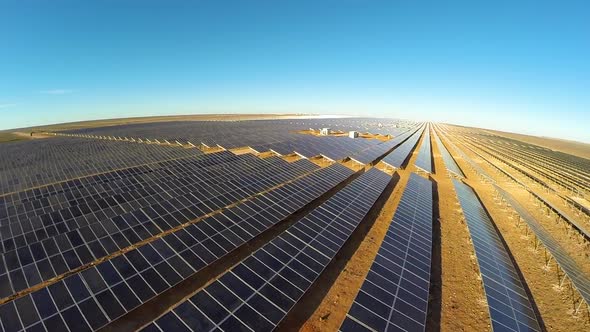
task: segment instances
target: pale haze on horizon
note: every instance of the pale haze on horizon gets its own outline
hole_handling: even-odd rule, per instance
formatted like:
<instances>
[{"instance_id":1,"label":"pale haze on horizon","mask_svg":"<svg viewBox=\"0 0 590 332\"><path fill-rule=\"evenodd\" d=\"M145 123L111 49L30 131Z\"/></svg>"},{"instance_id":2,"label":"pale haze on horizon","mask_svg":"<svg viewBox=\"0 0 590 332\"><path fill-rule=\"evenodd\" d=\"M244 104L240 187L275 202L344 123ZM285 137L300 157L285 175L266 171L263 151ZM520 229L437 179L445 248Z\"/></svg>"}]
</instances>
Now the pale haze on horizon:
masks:
<instances>
[{"instance_id":1,"label":"pale haze on horizon","mask_svg":"<svg viewBox=\"0 0 590 332\"><path fill-rule=\"evenodd\" d=\"M406 3L399 1L202 1L19 1L9 0L0 2L0 39L3 45L0 55L0 130L44 124L119 117L206 113L308 113L390 117L450 123L581 141L590 143L590 132L587 128L590 110L590 23L587 19L590 3L583 1L497 1L485 3L469 1L450 1L442 3Z\"/></svg>"}]
</instances>

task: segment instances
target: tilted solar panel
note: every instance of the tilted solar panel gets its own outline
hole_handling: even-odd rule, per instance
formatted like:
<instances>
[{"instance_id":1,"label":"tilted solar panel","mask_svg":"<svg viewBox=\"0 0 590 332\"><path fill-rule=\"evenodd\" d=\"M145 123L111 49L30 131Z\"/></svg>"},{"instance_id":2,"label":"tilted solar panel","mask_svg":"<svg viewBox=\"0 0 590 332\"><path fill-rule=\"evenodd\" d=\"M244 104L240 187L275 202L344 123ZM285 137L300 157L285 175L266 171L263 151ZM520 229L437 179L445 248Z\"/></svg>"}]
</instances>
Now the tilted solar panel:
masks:
<instances>
[{"instance_id":1,"label":"tilted solar panel","mask_svg":"<svg viewBox=\"0 0 590 332\"><path fill-rule=\"evenodd\" d=\"M272 186L319 168L308 161L299 161L292 164L278 158L269 158L255 168L248 170L247 163L240 164L241 169L235 168L229 179L216 177L209 179L215 182L215 186L192 183L196 186L188 191L181 191L182 187L168 186L172 199L165 199L161 196L157 196L156 203L145 206L134 205L130 212L116 213L123 208L113 199L115 210L107 210L113 218L99 217L107 214L92 214L95 218L79 224L73 221L80 219L69 219L47 227L51 232L48 237L9 251L1 255L7 264L6 273L0 273L0 280L5 278L9 281L0 296L6 297L101 258L179 225L266 189ZM13 290L8 293L4 293L9 289ZM179 195L180 191L187 195ZM219 165L212 167L216 170ZM161 193L167 192L161 189Z\"/></svg>"},{"instance_id":2,"label":"tilted solar panel","mask_svg":"<svg viewBox=\"0 0 590 332\"><path fill-rule=\"evenodd\" d=\"M350 176L354 172L341 165L335 164L288 183L265 194L256 196L250 200L239 204L220 213L184 227L165 236L125 252L115 258L100 263L54 281L49 285L0 305L0 322L18 331L36 326L54 330L66 324L73 331L96 330L172 287L184 279L248 241ZM20 301L32 302L34 306L19 306ZM273 183L269 179L265 179L268 185ZM278 183L285 182L284 176Z\"/></svg>"},{"instance_id":3,"label":"tilted solar panel","mask_svg":"<svg viewBox=\"0 0 590 332\"><path fill-rule=\"evenodd\" d=\"M434 136L439 150L443 159L443 161L447 170L462 178L466 177L444 145L438 134L437 134L435 130Z\"/></svg>"},{"instance_id":4,"label":"tilted solar panel","mask_svg":"<svg viewBox=\"0 0 590 332\"><path fill-rule=\"evenodd\" d=\"M417 167L429 173L432 173L432 159L431 148L430 129L430 125L427 125L425 131L423 141L421 146L415 163L416 167Z\"/></svg>"},{"instance_id":5,"label":"tilted solar panel","mask_svg":"<svg viewBox=\"0 0 590 332\"><path fill-rule=\"evenodd\" d=\"M397 209L375 259L359 292L339 331L387 331L391 330L420 331L425 330L429 291L432 242L433 200L433 191L432 182L412 173Z\"/></svg>"},{"instance_id":6,"label":"tilted solar panel","mask_svg":"<svg viewBox=\"0 0 590 332\"><path fill-rule=\"evenodd\" d=\"M351 159L362 164L369 164L374 162L378 158L391 149L396 147L414 133L416 131L413 129L402 133L390 140L374 146L372 146L360 152L358 152L350 156Z\"/></svg>"},{"instance_id":7,"label":"tilted solar panel","mask_svg":"<svg viewBox=\"0 0 590 332\"><path fill-rule=\"evenodd\" d=\"M415 133L408 139L394 150L382 159L383 163L395 168L401 168L402 166L409 157L411 152L414 148L419 140L424 129L423 127Z\"/></svg>"},{"instance_id":8,"label":"tilted solar panel","mask_svg":"<svg viewBox=\"0 0 590 332\"><path fill-rule=\"evenodd\" d=\"M454 186L465 217L477 258L487 300L492 327L496 331L540 331L540 327L528 296L513 263L499 235L475 193L470 187L453 178Z\"/></svg>"},{"instance_id":9,"label":"tilted solar panel","mask_svg":"<svg viewBox=\"0 0 590 332\"><path fill-rule=\"evenodd\" d=\"M555 260L564 271L587 304L590 304L590 276L587 275L570 256L567 252L545 229L512 195L494 183L495 188L514 209L527 224L555 259Z\"/></svg>"},{"instance_id":10,"label":"tilted solar panel","mask_svg":"<svg viewBox=\"0 0 590 332\"><path fill-rule=\"evenodd\" d=\"M257 331L271 331L281 322L294 305L309 288L362 220L390 181L391 177L375 168L362 175L269 243L253 253L247 258L215 281L150 324L144 330L170 330L187 331L200 329L207 330L217 327L226 331L250 330Z\"/></svg>"}]
</instances>

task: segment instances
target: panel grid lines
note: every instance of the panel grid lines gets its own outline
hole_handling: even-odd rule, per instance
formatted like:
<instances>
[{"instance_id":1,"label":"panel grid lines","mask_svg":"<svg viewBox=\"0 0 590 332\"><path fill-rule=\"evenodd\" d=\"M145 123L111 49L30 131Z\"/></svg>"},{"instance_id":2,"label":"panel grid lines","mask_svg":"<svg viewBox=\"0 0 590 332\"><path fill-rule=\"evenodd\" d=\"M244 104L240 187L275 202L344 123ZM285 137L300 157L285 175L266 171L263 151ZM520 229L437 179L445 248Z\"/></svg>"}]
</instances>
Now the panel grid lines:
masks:
<instances>
[{"instance_id":1,"label":"panel grid lines","mask_svg":"<svg viewBox=\"0 0 590 332\"><path fill-rule=\"evenodd\" d=\"M425 329L429 290L432 241L432 210L433 200L432 182L415 174L411 174L397 209L374 261L340 329L342 331L380 331L395 330L418 331Z\"/></svg>"},{"instance_id":2,"label":"panel grid lines","mask_svg":"<svg viewBox=\"0 0 590 332\"><path fill-rule=\"evenodd\" d=\"M205 317L199 318L198 325L209 324L205 330L219 329L229 331L241 329L260 331L265 331L274 329L315 280L339 250L379 196L391 178L377 169L372 169L362 175L276 238L252 254L213 283L195 294L189 301L194 303L208 294L210 289L218 284L225 284L225 280L240 280L242 288L234 287L230 290L236 295L242 292L236 302L227 303L215 312L209 312ZM166 314L145 328L149 330L157 327L162 330L169 330L173 325L165 319ZM202 309L212 306L209 298L204 306L196 306ZM186 304L182 303L172 311Z\"/></svg>"},{"instance_id":3,"label":"panel grid lines","mask_svg":"<svg viewBox=\"0 0 590 332\"><path fill-rule=\"evenodd\" d=\"M493 330L530 331L541 331L530 301L514 265L492 222L472 189L458 180L453 179L454 186L465 217L477 258L483 282L484 289L487 299L491 322Z\"/></svg>"}]
</instances>

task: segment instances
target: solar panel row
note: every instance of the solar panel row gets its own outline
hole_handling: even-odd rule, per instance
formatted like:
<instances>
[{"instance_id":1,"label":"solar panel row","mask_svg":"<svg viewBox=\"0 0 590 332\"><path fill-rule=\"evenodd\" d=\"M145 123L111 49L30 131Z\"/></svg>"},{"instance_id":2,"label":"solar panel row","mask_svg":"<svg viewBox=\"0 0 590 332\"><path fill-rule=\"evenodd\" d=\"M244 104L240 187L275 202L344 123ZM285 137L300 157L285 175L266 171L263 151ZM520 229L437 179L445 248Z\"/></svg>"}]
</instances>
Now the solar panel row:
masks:
<instances>
[{"instance_id":1,"label":"solar panel row","mask_svg":"<svg viewBox=\"0 0 590 332\"><path fill-rule=\"evenodd\" d=\"M208 167L233 161L242 160L231 152L223 151L214 154L190 156L169 161L156 162L144 165L82 177L32 189L25 190L0 197L0 226L21 220L20 218L27 218L30 214L39 215L44 211L48 210L52 212L63 206L71 206L72 201L78 201L92 195L100 195L132 187L143 185L147 182L168 178L176 178L195 171L195 168Z\"/></svg>"},{"instance_id":2,"label":"solar panel row","mask_svg":"<svg viewBox=\"0 0 590 332\"><path fill-rule=\"evenodd\" d=\"M98 329L172 287L179 282L243 244L311 201L351 175L352 171L341 165L332 165L243 203L146 244L35 291L0 306L0 320L5 331L15 331L35 328L53 330L85 331Z\"/></svg>"},{"instance_id":3,"label":"solar panel row","mask_svg":"<svg viewBox=\"0 0 590 332\"><path fill-rule=\"evenodd\" d=\"M508 160L514 165L521 165L525 167L528 172L533 172L540 175L545 178L549 179L559 185L568 189L578 189L580 193L587 192L590 185L590 162L586 159L547 149L537 146L520 142L516 140L492 134L470 133L468 136L469 140L476 142L483 148L490 151L492 153Z\"/></svg>"},{"instance_id":4,"label":"solar panel row","mask_svg":"<svg viewBox=\"0 0 590 332\"><path fill-rule=\"evenodd\" d=\"M529 298L514 264L509 255L507 250L494 226L473 190L458 180L453 179L454 186L462 208L472 240L480 271L487 300L492 326L495 331L541 331Z\"/></svg>"},{"instance_id":5,"label":"solar panel row","mask_svg":"<svg viewBox=\"0 0 590 332\"><path fill-rule=\"evenodd\" d=\"M525 185L509 173L504 170L500 169L502 172L514 180L518 183L522 185L535 197L545 204L549 208L556 213L568 223L574 227L583 236L588 239L590 239L590 232L587 227L577 221L567 213L546 199L542 195L538 193L530 187ZM477 164L463 152L457 149L462 156L478 173L487 178L490 182L495 183L495 179L494 181L483 168ZM533 175L529 174L525 172L528 176L532 178L537 178ZM535 180L540 183L545 183L540 179ZM480 154L468 147L471 151L479 155ZM484 160L488 161L485 157L479 156Z\"/></svg>"},{"instance_id":6,"label":"solar panel row","mask_svg":"<svg viewBox=\"0 0 590 332\"><path fill-rule=\"evenodd\" d=\"M9 157L0 159L0 194L4 194L88 175L106 172L163 160L194 156L202 153L196 149L182 149L173 147L122 142L83 139L79 138L57 138L9 143L0 145L0 155Z\"/></svg>"},{"instance_id":7,"label":"solar panel row","mask_svg":"<svg viewBox=\"0 0 590 332\"><path fill-rule=\"evenodd\" d=\"M215 194L224 189L220 184L238 180L242 177L270 168L286 166L286 162L278 158L262 160L251 155L246 155L230 161L209 157L200 159L211 164L196 163L180 165L179 161L168 162L166 167L152 168L146 173L134 173L124 178L129 185L123 185L119 182L109 181L101 184L99 191L96 183L87 183L74 189L70 188L56 195L51 195L37 201L43 207L9 218L9 223L0 226L0 234L3 250L5 251L31 244L52 236L92 223L81 220L89 216L94 221L111 218L122 213L145 208L157 202L161 203L189 195L191 199L200 192L205 192ZM31 202L26 200L6 207L9 214L16 210L15 204L19 209ZM111 207L120 207L119 211L106 214ZM184 166L181 172L178 166ZM231 174L227 169L234 169Z\"/></svg>"},{"instance_id":8,"label":"solar panel row","mask_svg":"<svg viewBox=\"0 0 590 332\"><path fill-rule=\"evenodd\" d=\"M227 331L249 330L260 331L270 331L276 327L313 283L332 259L368 212L391 179L388 175L376 169L371 169L348 185L301 220L288 228L285 232L254 253L215 281L146 327L144 331L171 331L209 330L216 328Z\"/></svg>"},{"instance_id":9,"label":"solar panel row","mask_svg":"<svg viewBox=\"0 0 590 332\"><path fill-rule=\"evenodd\" d=\"M369 164L373 163L376 159L380 157L388 151L396 147L404 141L417 130L411 129L389 140L374 146L368 148L360 152L354 154L349 158L362 164Z\"/></svg>"},{"instance_id":10,"label":"solar panel row","mask_svg":"<svg viewBox=\"0 0 590 332\"><path fill-rule=\"evenodd\" d=\"M424 130L424 125L418 131L414 133L411 137L382 159L383 162L388 165L395 168L401 168L402 166L408 158L411 152L414 148L419 140Z\"/></svg>"},{"instance_id":11,"label":"solar panel row","mask_svg":"<svg viewBox=\"0 0 590 332\"><path fill-rule=\"evenodd\" d=\"M529 228L533 231L535 235L543 244L566 274L587 304L590 304L590 276L586 275L583 271L567 252L523 206L509 193L494 183L495 188L502 196L514 209L518 214L527 224Z\"/></svg>"},{"instance_id":12,"label":"solar panel row","mask_svg":"<svg viewBox=\"0 0 590 332\"><path fill-rule=\"evenodd\" d=\"M435 140L437 144L439 150L442 156L443 161L447 170L453 174L462 178L466 177L459 167L454 159L448 151L444 145L438 134L437 134L435 130L434 134Z\"/></svg>"},{"instance_id":13,"label":"solar panel row","mask_svg":"<svg viewBox=\"0 0 590 332\"><path fill-rule=\"evenodd\" d=\"M111 218L94 218L94 222L61 234L57 234L37 243L4 253L0 257L6 265L6 269L0 269L0 280L6 281L0 290L0 296L5 297L76 268L89 263L196 218L306 173L318 167L307 161L289 163L277 158L282 162L273 167L268 162L263 167L256 169L256 173L246 173L235 170L243 175L242 179L219 184L218 191L204 189L203 196L184 192L186 196L175 196L179 199L162 200L145 208L118 214ZM196 188L195 193L203 188Z\"/></svg>"},{"instance_id":14,"label":"solar panel row","mask_svg":"<svg viewBox=\"0 0 590 332\"><path fill-rule=\"evenodd\" d=\"M472 168L481 176L485 178L489 181L492 182L496 182L489 175L480 165L476 163L462 150L457 147L451 140L447 140L453 149L460 155L463 160L467 161Z\"/></svg>"},{"instance_id":15,"label":"solar panel row","mask_svg":"<svg viewBox=\"0 0 590 332\"><path fill-rule=\"evenodd\" d=\"M430 125L427 123L424 136L423 141L421 146L415 163L416 167L417 167L429 173L432 173L432 161L431 148L430 129Z\"/></svg>"},{"instance_id":16,"label":"solar panel row","mask_svg":"<svg viewBox=\"0 0 590 332\"><path fill-rule=\"evenodd\" d=\"M320 137L305 135L298 135L292 139L284 142L252 146L253 149L259 152L273 151L281 155L288 155L294 153L298 154L305 158L309 158L322 156L335 161L342 160L356 152L379 143L379 141L362 139L353 139L346 137L336 137L330 136Z\"/></svg>"},{"instance_id":17,"label":"solar panel row","mask_svg":"<svg viewBox=\"0 0 590 332\"><path fill-rule=\"evenodd\" d=\"M433 199L432 182L412 173L403 194L403 195L383 241L357 296L339 331L388 331L392 330L415 331L425 331L429 292L432 241Z\"/></svg>"}]
</instances>

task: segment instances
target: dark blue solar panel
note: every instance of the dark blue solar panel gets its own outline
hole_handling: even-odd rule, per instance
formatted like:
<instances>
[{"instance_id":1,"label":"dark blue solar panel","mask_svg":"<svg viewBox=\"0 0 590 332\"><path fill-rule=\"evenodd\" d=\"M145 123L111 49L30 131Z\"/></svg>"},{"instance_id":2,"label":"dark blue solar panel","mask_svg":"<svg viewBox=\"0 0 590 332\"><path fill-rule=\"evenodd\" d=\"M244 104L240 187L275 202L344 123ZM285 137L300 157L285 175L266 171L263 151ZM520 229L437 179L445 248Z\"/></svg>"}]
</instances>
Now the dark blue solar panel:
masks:
<instances>
[{"instance_id":1,"label":"dark blue solar panel","mask_svg":"<svg viewBox=\"0 0 590 332\"><path fill-rule=\"evenodd\" d=\"M420 168L420 169L429 173L432 173L432 157L431 150L430 127L429 123L426 127L424 136L423 141L421 146L415 163L416 167Z\"/></svg>"},{"instance_id":2,"label":"dark blue solar panel","mask_svg":"<svg viewBox=\"0 0 590 332\"><path fill-rule=\"evenodd\" d=\"M411 152L414 148L419 140L421 135L424 130L424 127L422 127L408 139L394 150L382 159L383 163L392 167L397 168L401 168L402 166L409 157Z\"/></svg>"},{"instance_id":3,"label":"dark blue solar panel","mask_svg":"<svg viewBox=\"0 0 590 332\"><path fill-rule=\"evenodd\" d=\"M395 148L403 142L417 130L412 129L402 133L394 138L377 145L368 148L360 152L353 154L350 159L362 164L369 164L373 163L376 159L380 157L388 151Z\"/></svg>"},{"instance_id":4,"label":"dark blue solar panel","mask_svg":"<svg viewBox=\"0 0 590 332\"><path fill-rule=\"evenodd\" d=\"M452 179L469 229L479 266L488 305L492 326L495 331L541 331L530 301L514 265L494 226L473 190L458 180Z\"/></svg>"},{"instance_id":5,"label":"dark blue solar panel","mask_svg":"<svg viewBox=\"0 0 590 332\"><path fill-rule=\"evenodd\" d=\"M217 327L223 330L237 330L272 331L317 278L365 216L392 178L378 169L372 169L362 175L298 222L291 226L279 236L224 274L213 283L201 290L154 322L149 328L158 327L164 331L171 322L184 321L186 326L198 326ZM195 315L186 315L187 310Z\"/></svg>"},{"instance_id":6,"label":"dark blue solar panel","mask_svg":"<svg viewBox=\"0 0 590 332\"><path fill-rule=\"evenodd\" d=\"M340 329L342 331L359 331L363 330L384 331L394 330L417 331L424 331L425 327L428 303L432 243L433 191L432 182L412 173L398 207L376 257L360 290Z\"/></svg>"},{"instance_id":7,"label":"dark blue solar panel","mask_svg":"<svg viewBox=\"0 0 590 332\"><path fill-rule=\"evenodd\" d=\"M442 156L446 169L457 176L464 178L464 175L454 159L448 151L444 145L442 141L435 130L434 135L438 148Z\"/></svg>"},{"instance_id":8,"label":"dark blue solar panel","mask_svg":"<svg viewBox=\"0 0 590 332\"><path fill-rule=\"evenodd\" d=\"M37 310L47 312L46 316L31 321L31 325L41 323L47 328L57 320L64 320L69 329L84 330L73 324L87 324L86 329L96 329L114 320L177 284L184 279L243 244L318 197L354 173L338 163L297 179L262 195L258 195L247 201L159 238L155 238L149 243L130 250L112 259L87 268L30 294L34 299ZM59 300L51 289L59 284L65 286L73 298L74 308L83 306L98 307L103 315L94 322L71 319L72 305L61 307L53 305ZM247 187L253 188L270 187L293 179L293 173L288 175L275 170L275 174L266 176L258 181L246 181L246 187L235 188L248 195ZM66 273L79 255L60 255L59 250L69 251L72 244L68 241L57 245L65 247L57 249L61 262L52 262L54 268L61 267L56 273ZM9 273L13 287L20 288L20 280L25 281L24 275L19 278ZM22 318L32 314L27 308L17 309L18 317ZM121 245L130 245L125 236L114 238L114 242L121 241ZM13 305L11 300L0 307L0 311L7 310ZM309 165L310 161L299 161L292 164ZM0 316L2 324L10 324Z\"/></svg>"}]
</instances>

